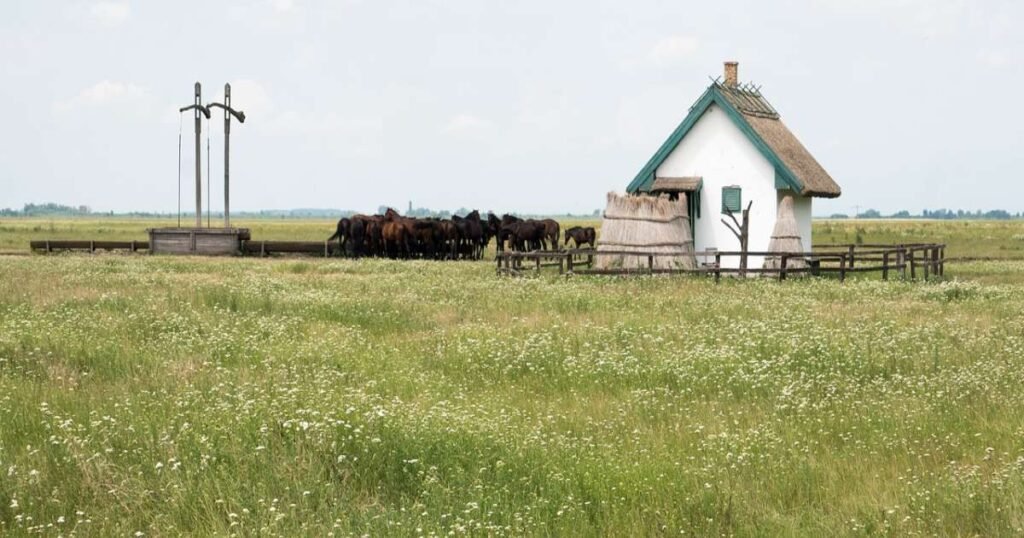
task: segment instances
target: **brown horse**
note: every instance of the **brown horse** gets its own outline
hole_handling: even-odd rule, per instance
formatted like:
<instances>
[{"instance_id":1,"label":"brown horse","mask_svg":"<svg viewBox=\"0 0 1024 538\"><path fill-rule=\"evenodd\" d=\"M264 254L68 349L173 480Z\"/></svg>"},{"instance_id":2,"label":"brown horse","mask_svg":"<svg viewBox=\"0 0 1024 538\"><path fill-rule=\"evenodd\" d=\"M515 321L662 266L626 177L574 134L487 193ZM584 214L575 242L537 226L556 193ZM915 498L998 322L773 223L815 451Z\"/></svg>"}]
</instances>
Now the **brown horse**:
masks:
<instances>
[{"instance_id":1,"label":"brown horse","mask_svg":"<svg viewBox=\"0 0 1024 538\"><path fill-rule=\"evenodd\" d=\"M567 247L571 238L575 243L575 248L579 249L584 244L589 244L590 248L595 248L596 236L596 230L592 227L582 227L576 226L565 231L565 244Z\"/></svg>"},{"instance_id":2,"label":"brown horse","mask_svg":"<svg viewBox=\"0 0 1024 538\"><path fill-rule=\"evenodd\" d=\"M351 223L350 219L344 217L338 220L335 233L327 239L328 243L336 238L338 239L339 245L339 253L343 255L345 252L346 243L351 236Z\"/></svg>"},{"instance_id":3,"label":"brown horse","mask_svg":"<svg viewBox=\"0 0 1024 538\"><path fill-rule=\"evenodd\" d=\"M541 242L550 242L551 250L558 250L560 231L560 226L558 222L552 219L544 219L539 221L544 227L544 240Z\"/></svg>"},{"instance_id":4,"label":"brown horse","mask_svg":"<svg viewBox=\"0 0 1024 538\"><path fill-rule=\"evenodd\" d=\"M545 226L540 221L530 220L513 222L508 228L510 231L510 242L512 249L518 251L537 250L541 249L543 241L545 237Z\"/></svg>"},{"instance_id":5,"label":"brown horse","mask_svg":"<svg viewBox=\"0 0 1024 538\"><path fill-rule=\"evenodd\" d=\"M384 249L387 255L392 258L399 257L408 258L410 254L410 225L395 210L388 208L383 218L383 222L381 228L381 234L384 244Z\"/></svg>"}]
</instances>

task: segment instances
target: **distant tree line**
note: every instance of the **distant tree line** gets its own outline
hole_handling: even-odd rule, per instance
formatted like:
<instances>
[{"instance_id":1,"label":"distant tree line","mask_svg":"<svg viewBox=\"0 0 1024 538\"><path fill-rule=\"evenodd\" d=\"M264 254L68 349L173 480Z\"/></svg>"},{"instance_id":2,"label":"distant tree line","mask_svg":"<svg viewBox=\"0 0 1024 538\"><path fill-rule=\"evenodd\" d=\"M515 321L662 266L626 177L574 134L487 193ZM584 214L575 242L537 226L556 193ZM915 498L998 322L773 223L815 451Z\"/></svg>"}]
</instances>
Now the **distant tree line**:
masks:
<instances>
[{"instance_id":1,"label":"distant tree line","mask_svg":"<svg viewBox=\"0 0 1024 538\"><path fill-rule=\"evenodd\" d=\"M63 217L86 216L107 216L149 218L174 218L178 213L136 211L122 212L94 212L87 206L72 206L54 203L34 204L30 203L24 205L22 209L4 208L0 209L0 217L31 217L40 216ZM298 208L293 209L245 211L233 211L232 218L268 218L272 219L329 218L349 217L359 212L351 210L324 208ZM404 216L424 218L430 217L447 219L454 215L466 216L473 209L462 207L453 211L424 208L413 208L410 202ZM587 217L600 218L601 210L596 210L591 214L574 215L572 214L516 215L529 218ZM194 218L194 212L186 211L181 213L181 218ZM223 213L215 211L210 215L214 219L223 218ZM378 213L383 214L389 206L379 206Z\"/></svg>"},{"instance_id":2,"label":"distant tree line","mask_svg":"<svg viewBox=\"0 0 1024 538\"><path fill-rule=\"evenodd\" d=\"M936 210L925 209L919 214L915 215L906 210L901 210L885 216L879 211L871 208L856 214L855 218L863 219L891 218L889 219L912 218L937 219L944 220L966 219L973 220L1007 220L1024 218L1024 213L1020 212L1014 213L1000 209L985 211L977 210L973 211L960 209L954 210L944 208ZM828 218L837 219L849 219L850 215L842 213L834 213Z\"/></svg>"},{"instance_id":3,"label":"distant tree line","mask_svg":"<svg viewBox=\"0 0 1024 538\"><path fill-rule=\"evenodd\" d=\"M21 210L6 208L0 209L0 216L70 216L89 215L93 213L88 206L71 206L53 203L35 204L30 203L24 205Z\"/></svg>"}]
</instances>

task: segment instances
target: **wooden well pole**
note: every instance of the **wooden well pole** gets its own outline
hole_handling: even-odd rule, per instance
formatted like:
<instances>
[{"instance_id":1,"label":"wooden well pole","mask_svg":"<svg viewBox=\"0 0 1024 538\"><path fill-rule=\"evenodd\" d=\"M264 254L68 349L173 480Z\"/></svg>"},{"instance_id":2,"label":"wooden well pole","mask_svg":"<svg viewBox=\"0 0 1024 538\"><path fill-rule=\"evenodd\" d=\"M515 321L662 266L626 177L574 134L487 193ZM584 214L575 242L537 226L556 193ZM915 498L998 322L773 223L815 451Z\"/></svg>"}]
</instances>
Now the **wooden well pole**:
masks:
<instances>
[{"instance_id":1,"label":"wooden well pole","mask_svg":"<svg viewBox=\"0 0 1024 538\"><path fill-rule=\"evenodd\" d=\"M184 112L188 110L194 110L195 154L195 176L196 198L196 210L195 214L196 222L196 228L202 227L202 196L201 189L202 185L201 166L201 118L205 115L208 120L210 116L209 109L202 104L201 95L201 86L200 82L196 82L194 86L194 100L193 104L179 109L179 112Z\"/></svg>"},{"instance_id":2,"label":"wooden well pole","mask_svg":"<svg viewBox=\"0 0 1024 538\"><path fill-rule=\"evenodd\" d=\"M244 123L246 116L243 111L233 109L231 105L231 89L230 84L225 84L224 91L224 103L210 103L207 108L218 107L224 109L224 224L225 228L230 228L230 183L229 179L230 147L230 129L232 115L241 123Z\"/></svg>"},{"instance_id":3,"label":"wooden well pole","mask_svg":"<svg viewBox=\"0 0 1024 538\"><path fill-rule=\"evenodd\" d=\"M201 84L197 81L194 87L194 102L197 107L194 113L195 155L195 184L196 222L195 226L198 228L202 226L202 200L201 185L202 181L201 176L201 121L202 113L198 107L202 107L201 92Z\"/></svg>"}]
</instances>

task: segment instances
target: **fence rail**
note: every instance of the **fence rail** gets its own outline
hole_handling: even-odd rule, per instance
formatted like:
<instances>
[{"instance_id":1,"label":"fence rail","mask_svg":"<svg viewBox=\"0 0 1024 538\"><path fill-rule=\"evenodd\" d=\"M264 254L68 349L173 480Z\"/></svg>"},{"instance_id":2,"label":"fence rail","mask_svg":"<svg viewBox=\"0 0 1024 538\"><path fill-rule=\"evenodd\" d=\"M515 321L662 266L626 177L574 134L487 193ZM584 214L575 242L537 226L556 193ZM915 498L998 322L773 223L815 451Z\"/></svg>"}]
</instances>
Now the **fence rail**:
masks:
<instances>
[{"instance_id":1,"label":"fence rail","mask_svg":"<svg viewBox=\"0 0 1024 538\"><path fill-rule=\"evenodd\" d=\"M135 252L139 250L148 250L149 246L148 241L124 241L80 240L39 240L35 241L30 241L30 249L34 251L42 251L48 253L61 250L94 252L97 250L127 250L131 252Z\"/></svg>"},{"instance_id":2,"label":"fence rail","mask_svg":"<svg viewBox=\"0 0 1024 538\"><path fill-rule=\"evenodd\" d=\"M880 272L882 280L888 280L891 272L895 271L900 278L917 279L919 272L926 281L932 276L943 276L945 265L945 245L940 243L915 243L891 245L816 245L810 253L750 251L745 253L737 251L703 251L692 254L699 259L714 259L714 261L692 269L656 267L655 259L667 257L679 257L677 253L613 250L575 249L556 251L502 251L496 257L498 274L519 275L525 271L524 264L533 266L534 272L539 273L543 267L558 267L559 274L626 275L681 274L695 274L713 277L717 283L723 275L764 275L783 280L792 275L807 274L813 275L834 274L843 282L848 273ZM626 268L594 268L594 260L603 256L617 256L621 255L646 259L646 267ZM722 267L722 258L740 258L745 255L749 257L771 257L779 260L778 267L762 268ZM803 266L793 266L793 260L803 261Z\"/></svg>"},{"instance_id":3,"label":"fence rail","mask_svg":"<svg viewBox=\"0 0 1024 538\"><path fill-rule=\"evenodd\" d=\"M946 258L944 243L906 243L893 245L877 244L839 244L815 245L811 253L748 252L747 256L771 256L780 259L779 268L740 268L722 267L722 258L738 258L744 253L737 251L707 251L693 253L696 257L715 261L695 269L655 268L655 258L676 256L666 253L617 250L571 249L555 251L498 252L496 258L498 272L504 274L522 274L524 263L531 264L537 273L546 268L557 267L560 273L617 275L646 274L697 274L713 276L717 282L724 275L757 274L773 276L783 280L792 275L807 273L812 275L835 274L843 281L848 273L880 272L883 279L888 279L891 272L896 271L899 277L917 279L919 274L925 278L944 275L945 262L973 260L969 258ZM266 255L277 253L300 254L329 257L338 253L338 244L321 241L279 241L245 240L241 242L241 254ZM30 250L49 253L62 250L94 252L100 250L148 251L149 241L57 240L30 240ZM612 255L625 255L647 258L647 267L598 269L594 267L595 258ZM792 267L791 261L800 259L806 263L807 267Z\"/></svg>"}]
</instances>

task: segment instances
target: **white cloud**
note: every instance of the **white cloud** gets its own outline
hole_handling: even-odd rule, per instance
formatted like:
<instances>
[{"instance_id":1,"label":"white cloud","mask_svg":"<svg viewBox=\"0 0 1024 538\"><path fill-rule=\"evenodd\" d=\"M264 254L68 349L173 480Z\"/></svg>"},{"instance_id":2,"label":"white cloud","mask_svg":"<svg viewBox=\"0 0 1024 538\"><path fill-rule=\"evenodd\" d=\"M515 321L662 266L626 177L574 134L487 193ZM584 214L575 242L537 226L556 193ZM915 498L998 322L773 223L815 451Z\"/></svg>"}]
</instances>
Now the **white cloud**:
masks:
<instances>
[{"instance_id":1,"label":"white cloud","mask_svg":"<svg viewBox=\"0 0 1024 538\"><path fill-rule=\"evenodd\" d=\"M656 63L671 63L692 56L697 50L699 46L699 42L698 38L691 36L676 35L664 38L658 41L650 51L650 56Z\"/></svg>"},{"instance_id":2,"label":"white cloud","mask_svg":"<svg viewBox=\"0 0 1024 538\"><path fill-rule=\"evenodd\" d=\"M294 6L293 0L269 0L269 4L275 11L282 12L286 12L291 10Z\"/></svg>"},{"instance_id":3,"label":"white cloud","mask_svg":"<svg viewBox=\"0 0 1024 538\"><path fill-rule=\"evenodd\" d=\"M104 80L84 89L71 98L55 102L52 109L57 112L66 112L78 109L110 105L115 104L120 105L131 103L138 105L150 100L147 90L132 83L126 83Z\"/></svg>"},{"instance_id":4,"label":"white cloud","mask_svg":"<svg viewBox=\"0 0 1024 538\"><path fill-rule=\"evenodd\" d=\"M978 52L977 57L978 61L984 65L994 68L998 68L1006 66L1010 61L1009 57L1001 50L986 49Z\"/></svg>"},{"instance_id":5,"label":"white cloud","mask_svg":"<svg viewBox=\"0 0 1024 538\"><path fill-rule=\"evenodd\" d=\"M469 114L458 114L449 119L440 131L445 134L456 134L477 133L491 126L491 122L479 117Z\"/></svg>"},{"instance_id":6,"label":"white cloud","mask_svg":"<svg viewBox=\"0 0 1024 538\"><path fill-rule=\"evenodd\" d=\"M130 14L130 7L127 2L104 1L100 1L92 4L90 8L90 13L94 20L108 26L116 26L126 21Z\"/></svg>"}]
</instances>

